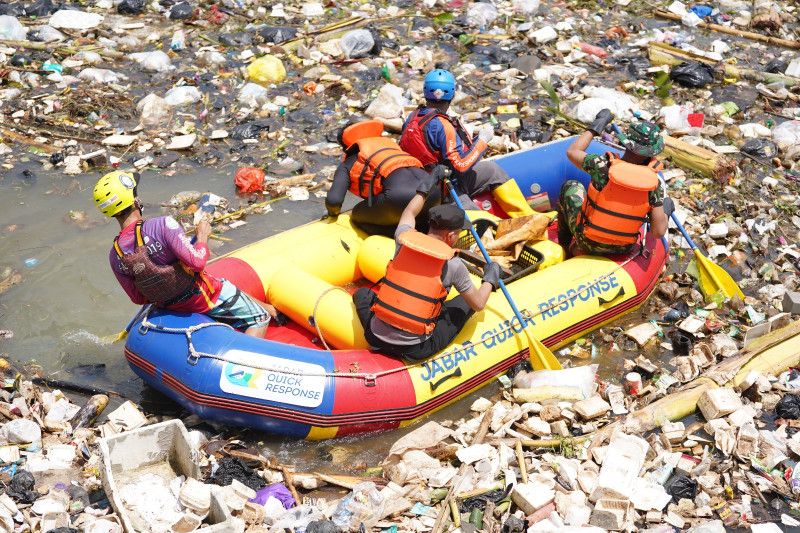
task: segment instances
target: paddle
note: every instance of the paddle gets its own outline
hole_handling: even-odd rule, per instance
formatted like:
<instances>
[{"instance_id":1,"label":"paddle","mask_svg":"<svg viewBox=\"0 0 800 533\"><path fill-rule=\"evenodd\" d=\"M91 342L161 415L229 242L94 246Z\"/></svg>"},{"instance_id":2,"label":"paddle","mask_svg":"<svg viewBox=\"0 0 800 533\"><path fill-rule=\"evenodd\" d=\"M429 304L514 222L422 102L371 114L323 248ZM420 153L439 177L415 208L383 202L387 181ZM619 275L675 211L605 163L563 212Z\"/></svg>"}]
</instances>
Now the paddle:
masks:
<instances>
[{"instance_id":1,"label":"paddle","mask_svg":"<svg viewBox=\"0 0 800 533\"><path fill-rule=\"evenodd\" d=\"M699 287L707 301L715 294L722 293L727 299L735 295L744 300L744 295L738 285L724 269L714 263L702 253L687 232L674 212L669 215L693 251L696 261ZM621 142L625 143L626 137L617 124L612 123L611 125ZM640 119L638 112L634 116Z\"/></svg>"},{"instance_id":2,"label":"paddle","mask_svg":"<svg viewBox=\"0 0 800 533\"><path fill-rule=\"evenodd\" d=\"M529 356L532 367L536 370L548 369L550 370L562 368L559 362L553 353L543 344L537 339L531 335L527 328L528 322L522 315L515 304L502 279L499 279L499 286L505 296L517 319L520 323L527 337L529 346ZM475 229L465 211L465 217L470 223L469 229L487 264L492 262L490 257ZM449 187L450 194L457 206L463 210L463 205L460 200L454 186L450 180L445 181Z\"/></svg>"}]
</instances>

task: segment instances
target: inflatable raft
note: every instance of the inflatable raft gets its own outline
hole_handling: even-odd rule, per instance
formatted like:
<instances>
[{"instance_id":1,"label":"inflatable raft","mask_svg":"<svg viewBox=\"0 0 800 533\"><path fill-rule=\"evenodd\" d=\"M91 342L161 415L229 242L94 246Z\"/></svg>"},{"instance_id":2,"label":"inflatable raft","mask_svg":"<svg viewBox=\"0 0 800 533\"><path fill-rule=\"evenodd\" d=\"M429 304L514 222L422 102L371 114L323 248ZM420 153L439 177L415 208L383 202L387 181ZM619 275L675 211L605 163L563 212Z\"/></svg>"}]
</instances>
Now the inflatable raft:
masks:
<instances>
[{"instance_id":1,"label":"inflatable raft","mask_svg":"<svg viewBox=\"0 0 800 533\"><path fill-rule=\"evenodd\" d=\"M266 340L249 337L199 314L183 314L157 310L141 313L133 321L124 352L130 366L145 382L206 420L308 439L323 439L406 426L479 388L528 356L526 338L501 292L493 293L484 311L475 314L448 348L421 363L396 359L369 350L351 298L354 287L368 285L381 278L394 251L393 240L380 236L368 236L353 226L345 213L333 221L313 222L248 245L212 262L208 270L228 279L257 298L269 301L292 320L284 326L270 325ZM565 260L561 246L548 239L534 245L529 269L506 283L517 304L529 321L533 335L555 349L636 309L652 293L668 257L666 241L647 237L641 250L630 257L581 256ZM588 184L588 176L568 163L566 151L570 138L494 159L520 184L521 189L556 207L561 184L567 179L579 179ZM595 141L589 150L599 153L612 149ZM471 216L494 220L492 213L473 212ZM488 198L478 202L491 211L497 209Z\"/></svg>"}]
</instances>

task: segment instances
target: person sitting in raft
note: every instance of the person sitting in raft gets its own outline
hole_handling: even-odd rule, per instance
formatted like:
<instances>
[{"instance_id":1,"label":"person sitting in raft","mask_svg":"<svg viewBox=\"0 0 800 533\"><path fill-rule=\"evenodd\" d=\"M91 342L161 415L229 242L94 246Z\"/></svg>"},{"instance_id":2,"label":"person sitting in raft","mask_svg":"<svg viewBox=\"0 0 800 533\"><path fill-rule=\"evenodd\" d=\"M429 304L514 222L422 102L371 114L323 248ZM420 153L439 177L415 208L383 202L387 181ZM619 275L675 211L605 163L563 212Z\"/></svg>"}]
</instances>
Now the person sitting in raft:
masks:
<instances>
[{"instance_id":1,"label":"person sitting in raft","mask_svg":"<svg viewBox=\"0 0 800 533\"><path fill-rule=\"evenodd\" d=\"M93 189L94 202L103 214L116 219L120 228L109 255L112 271L132 302L139 305L148 304L179 312L202 313L253 336L263 337L271 316L275 317L277 312L271 305L259 302L241 291L231 282L223 278L219 279L203 271L210 254L207 243L211 230L210 224L203 219L197 226L195 243L190 240L174 217L162 216L144 220L142 214L142 207L137 194L138 174L115 171L102 176Z\"/></svg>"},{"instance_id":2,"label":"person sitting in raft","mask_svg":"<svg viewBox=\"0 0 800 533\"><path fill-rule=\"evenodd\" d=\"M464 211L449 203L432 207L429 212L430 227L427 234L414 230L414 221L423 208L427 191L423 189L416 194L402 214L395 235L397 250L387 269L385 277L377 283L375 289L363 288L356 291L353 297L359 319L365 331L365 338L373 349L391 356L420 360L439 352L451 343L473 313L484 308L491 292L498 288L501 270L497 263L486 265L481 287L475 287L464 264L456 256L452 247L462 230L469 227ZM453 285L460 295L448 301L444 300Z\"/></svg>"},{"instance_id":3,"label":"person sitting in raft","mask_svg":"<svg viewBox=\"0 0 800 533\"><path fill-rule=\"evenodd\" d=\"M428 169L440 163L450 167L460 194L467 194L461 201L466 206L474 205L470 198L488 191L510 217L520 217L534 213L516 182L495 162L481 160L494 134L494 127L489 123L479 129L476 138L471 138L459 120L449 116L447 112L456 93L456 83L453 74L444 69L435 69L425 76L423 88L426 103L413 112L405 121L399 143L402 149L415 157Z\"/></svg>"},{"instance_id":4,"label":"person sitting in raft","mask_svg":"<svg viewBox=\"0 0 800 533\"><path fill-rule=\"evenodd\" d=\"M325 201L328 216L335 217L339 215L347 190L364 199L352 209L351 219L355 225L370 234L393 235L403 210L414 196L418 187L430 177L417 159L402 151L394 140L383 136L383 124L375 119L348 125L339 132L338 139L344 150L343 162L336 169L331 187ZM417 224L423 228L427 226L427 210L440 202L440 191L434 189L428 197Z\"/></svg>"},{"instance_id":5,"label":"person sitting in raft","mask_svg":"<svg viewBox=\"0 0 800 533\"><path fill-rule=\"evenodd\" d=\"M624 142L625 150L621 158L610 152L603 155L589 154L586 150L594 137L600 135L614 118L608 109L603 109L597 115L592 125L571 144L567 151L567 155L572 164L588 173L590 177L589 193L577 179L564 182L560 192L558 222L558 240L567 252L601 255L630 253L639 241L641 225L649 220L651 234L658 239L667 232L667 218L673 208L672 200L665 197L664 186L657 173L662 166L654 157L663 150L664 142L657 125L641 121L631 125Z\"/></svg>"}]
</instances>

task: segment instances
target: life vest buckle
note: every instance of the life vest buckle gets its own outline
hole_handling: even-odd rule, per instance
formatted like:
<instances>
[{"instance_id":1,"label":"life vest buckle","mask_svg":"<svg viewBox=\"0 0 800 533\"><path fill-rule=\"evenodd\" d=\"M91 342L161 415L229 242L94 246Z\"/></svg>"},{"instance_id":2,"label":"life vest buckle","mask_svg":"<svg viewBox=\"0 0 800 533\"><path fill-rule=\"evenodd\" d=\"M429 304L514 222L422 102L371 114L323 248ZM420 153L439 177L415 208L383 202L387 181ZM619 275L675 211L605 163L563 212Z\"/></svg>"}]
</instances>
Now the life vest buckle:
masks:
<instances>
[{"instance_id":1,"label":"life vest buckle","mask_svg":"<svg viewBox=\"0 0 800 533\"><path fill-rule=\"evenodd\" d=\"M368 374L364 376L364 385L367 387L375 387L377 384L377 375L375 374Z\"/></svg>"}]
</instances>

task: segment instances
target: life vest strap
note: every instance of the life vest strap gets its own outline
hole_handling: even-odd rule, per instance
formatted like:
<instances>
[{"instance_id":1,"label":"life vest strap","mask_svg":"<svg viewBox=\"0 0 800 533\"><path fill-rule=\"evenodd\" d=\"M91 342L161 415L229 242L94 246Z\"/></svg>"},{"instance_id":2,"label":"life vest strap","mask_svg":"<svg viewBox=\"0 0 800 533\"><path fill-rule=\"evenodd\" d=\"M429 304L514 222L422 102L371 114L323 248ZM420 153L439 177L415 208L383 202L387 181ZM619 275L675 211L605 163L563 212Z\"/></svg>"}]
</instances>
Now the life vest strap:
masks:
<instances>
[{"instance_id":1,"label":"life vest strap","mask_svg":"<svg viewBox=\"0 0 800 533\"><path fill-rule=\"evenodd\" d=\"M643 223L647 221L647 217L639 217L607 209L600 206L589 197L587 195L586 199L587 203L594 209L603 213L625 219L637 221Z\"/></svg>"},{"instance_id":2,"label":"life vest strap","mask_svg":"<svg viewBox=\"0 0 800 533\"><path fill-rule=\"evenodd\" d=\"M378 297L377 297L374 304L384 308L389 311L396 314L419 323L427 325L430 324L435 323L439 316L428 319L417 316L395 307L385 302Z\"/></svg>"},{"instance_id":3,"label":"life vest strap","mask_svg":"<svg viewBox=\"0 0 800 533\"><path fill-rule=\"evenodd\" d=\"M441 298L433 298L416 292L406 288L390 280L383 278L380 282L385 284L394 289L416 298L430 303L437 304L441 304L446 300L446 296Z\"/></svg>"},{"instance_id":4,"label":"life vest strap","mask_svg":"<svg viewBox=\"0 0 800 533\"><path fill-rule=\"evenodd\" d=\"M380 177L383 178L380 172L382 168L388 161L401 157L405 157L408 155L398 149L396 153L387 157L380 162L373 173L373 176L369 184L369 189L368 200L370 205L371 205L374 192L374 186L376 178ZM363 177L364 170L362 170L362 175ZM367 168L365 165L365 170Z\"/></svg>"},{"instance_id":5,"label":"life vest strap","mask_svg":"<svg viewBox=\"0 0 800 533\"><path fill-rule=\"evenodd\" d=\"M638 237L640 233L638 231L630 233L628 232L622 232L603 227L592 223L584 217L582 223L583 225L602 232L623 237Z\"/></svg>"},{"instance_id":6,"label":"life vest strap","mask_svg":"<svg viewBox=\"0 0 800 533\"><path fill-rule=\"evenodd\" d=\"M143 221L140 220L136 223L135 230L136 246L137 248L145 244L144 239L142 233L142 227Z\"/></svg>"},{"instance_id":7,"label":"life vest strap","mask_svg":"<svg viewBox=\"0 0 800 533\"><path fill-rule=\"evenodd\" d=\"M359 192L362 190L366 180L364 178L366 174L369 169L369 165L373 158L382 152L384 152L391 149L387 147L388 148L382 148L372 153L365 161L362 169L358 179ZM370 189L372 189L374 178L376 173L373 173L373 178L370 182Z\"/></svg>"}]
</instances>

